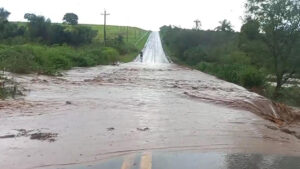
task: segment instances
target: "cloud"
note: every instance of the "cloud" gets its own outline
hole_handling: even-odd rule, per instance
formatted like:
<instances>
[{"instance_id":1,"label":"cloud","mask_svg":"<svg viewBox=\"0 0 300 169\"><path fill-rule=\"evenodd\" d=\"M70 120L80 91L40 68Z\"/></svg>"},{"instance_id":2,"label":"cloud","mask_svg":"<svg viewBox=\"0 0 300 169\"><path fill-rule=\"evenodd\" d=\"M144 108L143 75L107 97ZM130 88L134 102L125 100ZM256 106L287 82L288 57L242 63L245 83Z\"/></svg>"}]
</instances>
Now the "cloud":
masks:
<instances>
[{"instance_id":1,"label":"cloud","mask_svg":"<svg viewBox=\"0 0 300 169\"><path fill-rule=\"evenodd\" d=\"M15 21L23 21L24 14L30 12L50 18L54 22L62 22L63 15L68 12L75 12L79 17L79 23L99 24L103 24L103 17L100 15L105 8L111 14L107 19L107 23L113 25L122 25L137 26L145 29L154 30L158 30L161 25L176 25L185 28L192 28L194 25L194 19L201 19L203 29L211 29L215 28L220 20L227 19L231 21L234 26L235 30L239 30L242 23L240 17L243 16L243 5L246 0L164 0L105 0L71 0L28 0L24 1L18 0L2 0L1 4L6 9L11 12L10 20Z\"/></svg>"}]
</instances>

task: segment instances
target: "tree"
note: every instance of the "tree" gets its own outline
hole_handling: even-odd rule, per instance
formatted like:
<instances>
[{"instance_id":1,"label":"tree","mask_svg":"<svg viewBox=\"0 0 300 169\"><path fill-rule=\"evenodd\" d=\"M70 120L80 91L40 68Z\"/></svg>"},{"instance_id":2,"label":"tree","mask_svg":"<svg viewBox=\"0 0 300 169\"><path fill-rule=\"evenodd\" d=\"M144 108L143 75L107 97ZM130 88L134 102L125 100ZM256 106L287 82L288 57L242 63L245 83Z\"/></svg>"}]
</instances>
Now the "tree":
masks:
<instances>
[{"instance_id":1,"label":"tree","mask_svg":"<svg viewBox=\"0 0 300 169\"><path fill-rule=\"evenodd\" d=\"M245 18L243 26L242 24L241 30L239 34L238 45L239 49L246 53L251 59L251 64L261 68L261 67L265 67L266 68L271 67L270 62L270 56L269 51L267 46L263 40L262 36L263 36L260 32L260 25L258 21L250 18Z\"/></svg>"},{"instance_id":2,"label":"tree","mask_svg":"<svg viewBox=\"0 0 300 169\"><path fill-rule=\"evenodd\" d=\"M9 12L3 8L0 8L0 20L1 22L6 21L7 21L8 16L9 18L10 13L11 12Z\"/></svg>"},{"instance_id":3,"label":"tree","mask_svg":"<svg viewBox=\"0 0 300 169\"><path fill-rule=\"evenodd\" d=\"M76 46L83 44L86 44L91 43L94 38L97 34L97 31L90 28L91 27L83 26L77 26L75 27L67 27L64 31L66 38L66 43Z\"/></svg>"},{"instance_id":4,"label":"tree","mask_svg":"<svg viewBox=\"0 0 300 169\"><path fill-rule=\"evenodd\" d=\"M276 85L275 96L278 96L278 92L285 83L295 74L298 66L294 61L299 60L300 54L294 51L298 49L297 42L299 41L300 21L300 2L295 0L248 0L247 4L246 2L247 17L251 17L259 22L259 28L262 33L262 37L267 46L273 63L272 69L276 77Z\"/></svg>"},{"instance_id":5,"label":"tree","mask_svg":"<svg viewBox=\"0 0 300 169\"><path fill-rule=\"evenodd\" d=\"M76 14L72 13L66 13L63 18L64 23L66 23L70 25L77 25L78 23L78 16Z\"/></svg>"},{"instance_id":6,"label":"tree","mask_svg":"<svg viewBox=\"0 0 300 169\"><path fill-rule=\"evenodd\" d=\"M34 14L26 13L23 17L29 21L28 26L28 30L30 38L33 39L42 40L47 42L48 41L50 36L49 35L51 24L51 23L50 19L47 19L43 16L38 16Z\"/></svg>"},{"instance_id":7,"label":"tree","mask_svg":"<svg viewBox=\"0 0 300 169\"><path fill-rule=\"evenodd\" d=\"M10 13L11 12L6 11L4 8L0 8L0 40L9 38L13 38L14 37L23 35L25 30L24 31L24 27L19 27L17 24L13 23L9 23L7 19L9 17Z\"/></svg>"},{"instance_id":8,"label":"tree","mask_svg":"<svg viewBox=\"0 0 300 169\"><path fill-rule=\"evenodd\" d=\"M231 28L233 27L231 23L229 22L231 21L229 21L225 19L225 20L219 22L221 25L215 28L216 31L230 32L234 32L235 31Z\"/></svg>"},{"instance_id":9,"label":"tree","mask_svg":"<svg viewBox=\"0 0 300 169\"><path fill-rule=\"evenodd\" d=\"M241 30L241 35L242 35L246 36L244 37L250 40L255 40L260 39L260 25L258 21L256 20L254 20L250 18L246 18L244 25L242 25Z\"/></svg>"},{"instance_id":10,"label":"tree","mask_svg":"<svg viewBox=\"0 0 300 169\"><path fill-rule=\"evenodd\" d=\"M37 16L34 14L30 13L26 13L24 16L24 19L26 19L30 22L34 20Z\"/></svg>"}]
</instances>

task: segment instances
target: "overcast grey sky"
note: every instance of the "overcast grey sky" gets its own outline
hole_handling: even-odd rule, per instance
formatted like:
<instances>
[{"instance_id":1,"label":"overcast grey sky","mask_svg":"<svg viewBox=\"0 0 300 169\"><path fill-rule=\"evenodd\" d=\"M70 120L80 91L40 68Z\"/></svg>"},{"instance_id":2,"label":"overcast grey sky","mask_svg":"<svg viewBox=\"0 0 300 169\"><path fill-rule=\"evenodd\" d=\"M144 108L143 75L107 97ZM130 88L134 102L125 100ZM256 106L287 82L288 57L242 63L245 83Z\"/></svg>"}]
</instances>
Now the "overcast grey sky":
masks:
<instances>
[{"instance_id":1,"label":"overcast grey sky","mask_svg":"<svg viewBox=\"0 0 300 169\"><path fill-rule=\"evenodd\" d=\"M79 17L79 23L99 24L103 24L103 18L100 14L103 12L104 8L111 14L108 18L107 24L114 25L124 25L135 26L150 30L158 30L160 26L167 25L173 25L180 26L184 28L192 28L194 25L193 21L198 18L202 23L202 29L211 29L215 28L220 20L227 19L231 21L234 26L234 29L238 31L242 23L241 18L243 16L245 0L0 0L0 7L3 7L12 13L9 18L10 21L24 21L23 17L25 13L33 13L50 18L52 22L62 22L63 15L67 12L75 12Z\"/></svg>"}]
</instances>

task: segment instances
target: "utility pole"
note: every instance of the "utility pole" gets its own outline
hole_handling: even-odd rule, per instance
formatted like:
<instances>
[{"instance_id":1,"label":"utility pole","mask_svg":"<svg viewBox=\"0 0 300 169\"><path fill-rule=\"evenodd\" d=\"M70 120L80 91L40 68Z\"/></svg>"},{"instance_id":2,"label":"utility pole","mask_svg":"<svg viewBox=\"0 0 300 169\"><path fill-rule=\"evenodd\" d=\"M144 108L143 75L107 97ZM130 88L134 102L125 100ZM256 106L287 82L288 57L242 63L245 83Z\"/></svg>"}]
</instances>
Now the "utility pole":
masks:
<instances>
[{"instance_id":1,"label":"utility pole","mask_svg":"<svg viewBox=\"0 0 300 169\"><path fill-rule=\"evenodd\" d=\"M106 46L106 16L111 14L107 13L105 9L104 8L104 13L100 14L103 15L104 15L104 46Z\"/></svg>"},{"instance_id":2,"label":"utility pole","mask_svg":"<svg viewBox=\"0 0 300 169\"><path fill-rule=\"evenodd\" d=\"M197 30L199 30L201 26L201 21L198 19L194 21L196 25L195 28Z\"/></svg>"},{"instance_id":3,"label":"utility pole","mask_svg":"<svg viewBox=\"0 0 300 169\"><path fill-rule=\"evenodd\" d=\"M128 38L129 34L129 30L127 25L127 42L129 42L129 36Z\"/></svg>"}]
</instances>

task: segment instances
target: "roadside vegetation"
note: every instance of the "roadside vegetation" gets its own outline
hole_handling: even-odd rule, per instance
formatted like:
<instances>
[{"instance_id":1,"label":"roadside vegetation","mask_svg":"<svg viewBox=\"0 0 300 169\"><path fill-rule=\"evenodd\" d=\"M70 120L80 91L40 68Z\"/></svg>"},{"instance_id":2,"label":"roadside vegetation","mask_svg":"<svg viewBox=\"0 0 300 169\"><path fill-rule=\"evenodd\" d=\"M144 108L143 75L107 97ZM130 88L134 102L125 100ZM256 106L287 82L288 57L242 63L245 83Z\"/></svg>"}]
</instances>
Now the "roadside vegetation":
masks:
<instances>
[{"instance_id":1,"label":"roadside vegetation","mask_svg":"<svg viewBox=\"0 0 300 169\"><path fill-rule=\"evenodd\" d=\"M1 74L0 75L0 99L6 98L9 97L15 98L16 95L22 95L22 93L18 89L18 85L11 79L6 78L6 77Z\"/></svg>"},{"instance_id":2,"label":"roadside vegetation","mask_svg":"<svg viewBox=\"0 0 300 169\"><path fill-rule=\"evenodd\" d=\"M143 47L148 37L149 32L135 27L115 26L107 26L107 42L105 46L103 40L103 25L78 25L78 15L71 13L66 13L62 18L64 24L52 23L51 20L43 16L27 13L23 16L28 22L9 22L8 19L10 12L0 7L0 70L16 73L36 73L50 75L58 75L61 70L66 70L75 67L86 67L90 66L112 64L118 62L127 62L132 61ZM8 95L12 95L11 90L3 85L7 80L0 74L0 98L4 98Z\"/></svg>"},{"instance_id":3,"label":"roadside vegetation","mask_svg":"<svg viewBox=\"0 0 300 169\"><path fill-rule=\"evenodd\" d=\"M187 65L199 70L212 74L227 81L241 85L251 90L277 101L283 102L293 106L300 106L300 88L295 84L291 84L292 79L299 79L300 75L300 5L298 1L288 0L267 0L263 1L257 0L248 0L245 6L247 11L240 32L234 32L230 22L227 20L220 21L220 24L215 30L183 29L173 26L163 26L160 31L164 46L169 54L175 62Z\"/></svg>"}]
</instances>

